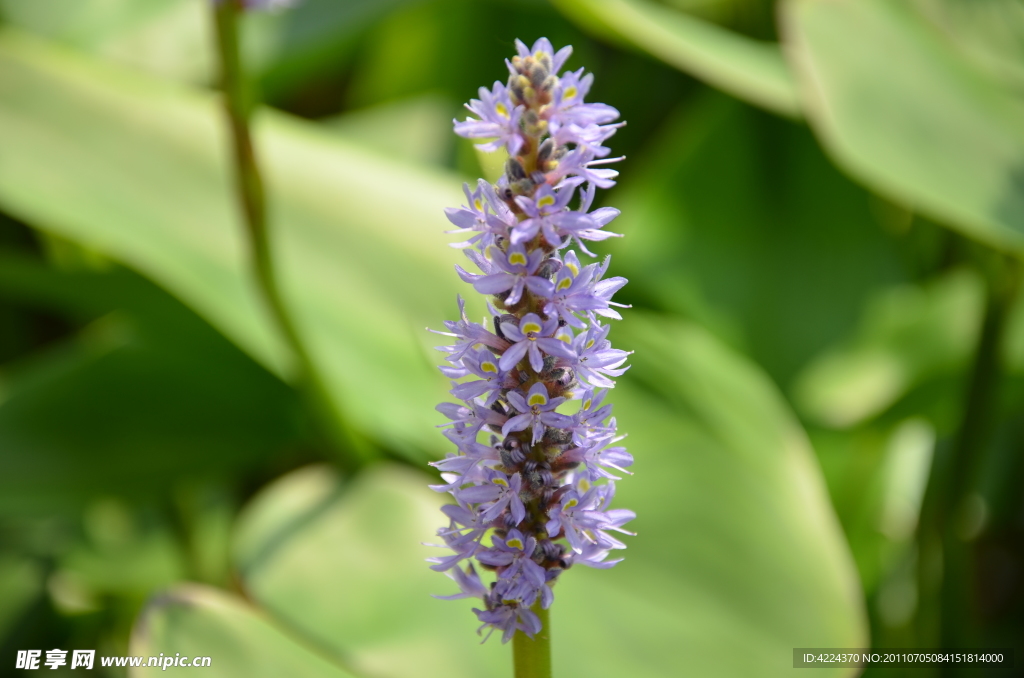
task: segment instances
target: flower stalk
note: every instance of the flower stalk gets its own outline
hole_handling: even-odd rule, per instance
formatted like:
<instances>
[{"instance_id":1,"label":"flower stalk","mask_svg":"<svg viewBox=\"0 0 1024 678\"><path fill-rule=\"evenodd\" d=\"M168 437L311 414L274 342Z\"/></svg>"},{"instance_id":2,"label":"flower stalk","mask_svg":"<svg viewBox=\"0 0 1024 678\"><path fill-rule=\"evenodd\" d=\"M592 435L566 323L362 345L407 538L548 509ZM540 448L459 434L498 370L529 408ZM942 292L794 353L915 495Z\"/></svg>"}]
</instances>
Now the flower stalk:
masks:
<instances>
[{"instance_id":1,"label":"flower stalk","mask_svg":"<svg viewBox=\"0 0 1024 678\"><path fill-rule=\"evenodd\" d=\"M489 318L478 324L470 321L459 298L460 320L444 323L455 343L437 348L448 355L441 372L452 380L451 393L459 403L443 403L436 408L450 420L444 433L457 449L435 464L445 482L432 488L452 495L455 502L442 508L449 522L437 534L454 554L429 559L434 570L447 572L461 590L447 599L478 598L483 606L473 609L488 635L500 630L503 643L512 640L516 678L551 676L549 610L557 577L575 564L607 569L622 559L607 559L612 551L626 547L611 532L631 534L622 527L636 516L631 510L610 508L617 481L634 460L619 443L611 405L602 403L629 354L611 347L603 320L621 318L610 298L627 282L623 277L604 278L611 259L583 265L579 255L594 257L585 244L617 235L602 229L620 213L610 206L591 210L597 188L612 187L618 172L600 166L613 161L604 143L621 125L614 107L584 101L594 78L582 70L559 73L572 48L557 50L543 37L530 48L516 40L517 54L507 63L510 75L507 86L497 81L466 106L476 116L454 124L457 135L480 140L480 150L509 152L504 175L494 186L481 178L474 188L465 185L466 206L446 210L448 218L468 240L458 244L478 273L456 266L459 277L488 299Z\"/></svg>"},{"instance_id":2,"label":"flower stalk","mask_svg":"<svg viewBox=\"0 0 1024 678\"><path fill-rule=\"evenodd\" d=\"M281 336L291 352L298 385L342 464L351 472L368 460L370 452L366 443L344 420L313 361L288 308L281 295L270 241L264 185L251 133L251 119L255 101L242 67L239 45L239 15L250 7L281 7L285 2L253 2L249 0L219 0L212 3L223 99L231 139L237 196L241 209L249 247L251 268L261 295Z\"/></svg>"},{"instance_id":3,"label":"flower stalk","mask_svg":"<svg viewBox=\"0 0 1024 678\"><path fill-rule=\"evenodd\" d=\"M550 610L537 605L534 609L541 623L541 630L532 638L521 632L514 635L513 642L514 678L552 678L551 659Z\"/></svg>"}]
</instances>

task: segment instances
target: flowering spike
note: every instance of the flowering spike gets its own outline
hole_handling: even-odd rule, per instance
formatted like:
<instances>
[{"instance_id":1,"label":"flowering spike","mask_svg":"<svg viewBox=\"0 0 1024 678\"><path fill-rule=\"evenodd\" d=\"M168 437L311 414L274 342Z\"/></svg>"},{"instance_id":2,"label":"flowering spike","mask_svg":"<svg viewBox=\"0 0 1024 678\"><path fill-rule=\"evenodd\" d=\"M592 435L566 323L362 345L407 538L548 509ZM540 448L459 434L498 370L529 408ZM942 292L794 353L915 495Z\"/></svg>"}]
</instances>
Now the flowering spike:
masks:
<instances>
[{"instance_id":1,"label":"flowering spike","mask_svg":"<svg viewBox=\"0 0 1024 678\"><path fill-rule=\"evenodd\" d=\"M475 188L465 185L466 205L445 210L448 219L468 240L457 244L480 273L455 266L459 277L488 299L494 322L471 323L459 298L460 320L444 323L454 343L437 348L448 355L441 372L453 380L451 393L460 403L443 403L436 409L451 421L441 426L458 451L435 463L446 483L431 488L452 494L456 503L443 507L448 522L437 534L453 555L430 558L432 569L447 572L461 590L446 599L480 598L484 608L474 610L489 635L498 629L505 643L519 630L532 638L542 627L534 605L547 609L553 601L552 587L560 573L575 563L601 569L620 562L607 556L626 545L611 535L635 516L630 510L609 508L616 480L628 474L634 458L620 445L611 405L603 403L605 392L624 371L628 352L612 348L599 318L621 318L610 297L627 282L623 277L605 278L610 259L583 265L570 244L592 257L582 240L598 241L616 235L602 229L620 213L609 206L591 211L596 189L613 186L617 171L597 167L617 160L603 144L617 131L618 111L608 105L584 102L594 78L582 70L559 73L572 48L555 49L545 37L528 47L516 40L517 54L508 61L509 80L484 89L466 107L475 116L454 124L456 134L481 141L478 149L509 152L505 174L494 186L480 178ZM582 404L572 415L557 411L574 398ZM472 560L496 577L485 586Z\"/></svg>"}]
</instances>

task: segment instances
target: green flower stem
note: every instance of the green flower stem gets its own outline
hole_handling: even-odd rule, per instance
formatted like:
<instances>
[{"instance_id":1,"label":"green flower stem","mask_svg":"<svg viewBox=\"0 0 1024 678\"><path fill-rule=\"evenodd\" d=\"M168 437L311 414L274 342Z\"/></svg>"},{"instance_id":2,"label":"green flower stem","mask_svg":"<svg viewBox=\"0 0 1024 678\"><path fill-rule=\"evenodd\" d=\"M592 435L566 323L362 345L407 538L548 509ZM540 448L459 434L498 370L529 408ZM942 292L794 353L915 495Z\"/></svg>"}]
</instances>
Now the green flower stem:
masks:
<instances>
[{"instance_id":1,"label":"green flower stem","mask_svg":"<svg viewBox=\"0 0 1024 678\"><path fill-rule=\"evenodd\" d=\"M551 659L550 611L541 608L539 602L532 608L541 620L542 630L532 640L520 631L516 632L513 639L514 678L552 678Z\"/></svg>"},{"instance_id":2,"label":"green flower stem","mask_svg":"<svg viewBox=\"0 0 1024 678\"><path fill-rule=\"evenodd\" d=\"M918 619L919 632L927 642L943 647L963 647L975 642L971 594L972 580L972 540L976 535L964 534L965 510L976 487L985 457L990 451L997 422L999 388L1003 375L1002 354L1008 320L1021 284L1021 263L991 253L985 260L987 286L986 305L964 401L964 413L949 456L942 468L932 474L920 536L923 590ZM944 676L964 676L964 669L945 666L940 673ZM937 570L933 563L940 559L942 566ZM933 574L941 571L941 581Z\"/></svg>"},{"instance_id":3,"label":"green flower stem","mask_svg":"<svg viewBox=\"0 0 1024 678\"><path fill-rule=\"evenodd\" d=\"M224 0L213 7L225 109L230 129L234 157L236 185L250 247L251 265L262 297L282 337L288 346L295 362L296 381L346 470L353 471L370 459L371 451L367 442L352 429L341 415L310 355L281 296L269 239L266 204L263 182L252 139L250 124L254 101L245 79L240 59L238 21L242 8L239 0Z\"/></svg>"}]
</instances>

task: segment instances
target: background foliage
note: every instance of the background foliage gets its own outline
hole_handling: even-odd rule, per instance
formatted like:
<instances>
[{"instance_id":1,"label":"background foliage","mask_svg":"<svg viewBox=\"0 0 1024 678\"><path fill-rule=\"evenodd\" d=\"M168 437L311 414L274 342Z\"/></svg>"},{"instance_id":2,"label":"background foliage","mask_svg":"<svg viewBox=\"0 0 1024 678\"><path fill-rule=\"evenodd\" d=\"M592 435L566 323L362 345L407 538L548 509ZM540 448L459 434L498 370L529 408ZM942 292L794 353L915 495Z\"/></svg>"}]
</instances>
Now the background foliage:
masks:
<instances>
[{"instance_id":1,"label":"background foliage","mask_svg":"<svg viewBox=\"0 0 1024 678\"><path fill-rule=\"evenodd\" d=\"M592 98L617 106L629 123L614 139L623 180L602 199L624 211L616 225L626 238L604 242L634 308L612 331L617 345L634 350L633 367L610 396L638 464L618 494L639 516L625 563L609 572L572 572L558 588L553 616L556 673L607 676L757 676L789 673L794 647L1022 647L1024 632L1024 314L1019 257L1024 253L1024 8L1012 0L348 0L307 0L290 12L245 18L245 60L266 104L256 121L284 295L336 407L368 443L377 460L357 475L344 474L295 387L295 370L252 281L232 189L206 4L201 0L0 0L0 671L9 671L18 648L96 648L99 654L209 654L223 676L502 676L510 673L506 646L477 643L470 607L429 598L452 587L421 562L439 515L425 462L446 452L434 407L446 390L426 328L454 316L458 281L442 208L460 203L460 182L494 170L449 128L476 87L501 78L514 37L575 45L571 66L597 74Z\"/></svg>"}]
</instances>

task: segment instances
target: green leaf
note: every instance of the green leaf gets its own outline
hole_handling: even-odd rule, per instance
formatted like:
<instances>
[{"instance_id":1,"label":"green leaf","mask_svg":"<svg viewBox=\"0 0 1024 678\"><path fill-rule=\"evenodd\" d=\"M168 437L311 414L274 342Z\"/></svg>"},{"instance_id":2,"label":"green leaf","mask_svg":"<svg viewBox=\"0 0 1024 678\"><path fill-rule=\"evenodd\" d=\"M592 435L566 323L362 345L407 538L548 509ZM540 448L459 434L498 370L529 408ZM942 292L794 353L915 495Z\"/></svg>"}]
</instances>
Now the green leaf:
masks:
<instances>
[{"instance_id":1,"label":"green leaf","mask_svg":"<svg viewBox=\"0 0 1024 678\"><path fill-rule=\"evenodd\" d=\"M777 113L791 117L799 117L800 108L796 87L778 46L753 40L708 22L645 0L555 0L555 4L572 18L599 33L617 38L649 53L665 62L739 98Z\"/></svg>"},{"instance_id":2,"label":"green leaf","mask_svg":"<svg viewBox=\"0 0 1024 678\"><path fill-rule=\"evenodd\" d=\"M281 375L290 374L285 355L249 278L241 225L237 221L225 153L228 144L215 98L87 60L8 31L0 39L0 196L3 208L25 220L96 249L136 269L172 292L264 365ZM446 381L436 372L433 346L443 342L423 329L456 315L455 297L464 287L451 270L460 253L446 246L444 207L461 203L460 182L455 176L386 160L310 124L267 111L258 116L258 146L268 168L273 238L284 296L336 401L359 427L398 452L417 459L439 454L440 442L431 429L439 417L421 404L442 399Z\"/></svg>"},{"instance_id":3,"label":"green leaf","mask_svg":"<svg viewBox=\"0 0 1024 678\"><path fill-rule=\"evenodd\" d=\"M274 615L301 631L316 644L331 648L357 673L378 676L505 676L512 655L496 641L480 646L474 616L465 605L432 599L431 594L452 594L454 584L428 567L424 560L438 551L421 543L434 541L443 497L425 488L431 480L426 475L391 466L375 466L341 487L324 467L306 468L283 478L259 495L241 516L236 535L236 563L248 593Z\"/></svg>"},{"instance_id":4,"label":"green leaf","mask_svg":"<svg viewBox=\"0 0 1024 678\"><path fill-rule=\"evenodd\" d=\"M921 3L880 0L795 0L784 5L783 20L784 34L803 95L808 117L825 146L848 172L887 196L989 245L1019 254L1024 253L1024 105L1007 78L966 55L957 36L960 24L953 21L943 28L926 17ZM1022 26L1019 22L1004 24L1005 29Z\"/></svg>"},{"instance_id":5,"label":"green leaf","mask_svg":"<svg viewBox=\"0 0 1024 678\"><path fill-rule=\"evenodd\" d=\"M209 0L0 0L0 12L9 24L81 50L164 77L196 84L206 84L216 76ZM358 36L375 22L411 0L305 0L287 11L251 13L244 18L243 29L245 57L251 71L269 96L285 95L326 71L335 70L352 51Z\"/></svg>"},{"instance_id":6,"label":"green leaf","mask_svg":"<svg viewBox=\"0 0 1024 678\"><path fill-rule=\"evenodd\" d=\"M624 346L636 349L634 367L609 396L636 460L635 475L620 481L615 505L635 509L639 514L624 562L608 572L575 568L560 579L552 612L555 674L596 676L677 676L681 656L695 676L763 675L768 665L783 673L794 646L858 647L867 642L862 600L854 568L805 437L772 384L755 367L721 346L702 329L633 311L615 330ZM429 569L422 559L439 551L421 546L442 523L440 497L425 488L428 478L403 469L378 466L347 484L335 484L326 470L307 469L282 479L263 492L243 514L236 537L236 561L247 593L286 623L346 659L355 672L382 676L507 676L511 652L494 638L480 647L470 603L434 600L429 595L455 592L454 584ZM734 652L737 637L742 639L744 652ZM830 675L853 675L853 671L837 670Z\"/></svg>"},{"instance_id":7,"label":"green leaf","mask_svg":"<svg viewBox=\"0 0 1024 678\"><path fill-rule=\"evenodd\" d=\"M936 429L921 417L912 417L892 422L877 422L849 431L812 430L812 438L828 479L830 492L853 552L866 596L870 599L895 573L894 568L911 553L924 492L931 469L936 437ZM882 605L885 625L898 626L905 622L892 623L900 606L889 591L880 597L890 599ZM911 613L903 604L903 616Z\"/></svg>"},{"instance_id":8,"label":"green leaf","mask_svg":"<svg viewBox=\"0 0 1024 678\"><path fill-rule=\"evenodd\" d=\"M456 137L451 132L451 118L456 106L436 94L426 94L358 110L321 121L332 128L349 141L364 145L386 156L424 165L442 165L454 146Z\"/></svg>"},{"instance_id":9,"label":"green leaf","mask_svg":"<svg viewBox=\"0 0 1024 678\"><path fill-rule=\"evenodd\" d=\"M191 660L197 657L210 657L210 664L199 668L203 673L218 678L279 678L283 676L302 676L306 678L346 678L352 675L319 653L316 649L297 640L267 617L237 597L216 589L195 585L182 585L155 597L138 618L132 634L129 654L141 657L175 657L179 654ZM191 667L162 667L161 675L194 675L198 669ZM129 676L148 676L156 669L143 667L129 670Z\"/></svg>"},{"instance_id":10,"label":"green leaf","mask_svg":"<svg viewBox=\"0 0 1024 678\"><path fill-rule=\"evenodd\" d=\"M3 603L0 607L0 638L6 638L8 631L14 628L19 619L42 591L44 578L42 570L38 563L19 554L0 553L0 599Z\"/></svg>"},{"instance_id":11,"label":"green leaf","mask_svg":"<svg viewBox=\"0 0 1024 678\"><path fill-rule=\"evenodd\" d=\"M334 0L305 0L285 12L253 14L247 18L244 37L245 56L259 79L263 90L270 96L288 95L312 77L337 71L339 64L353 52L358 41L374 23L413 3L415 0L347 0L341 3Z\"/></svg>"},{"instance_id":12,"label":"green leaf","mask_svg":"<svg viewBox=\"0 0 1024 678\"><path fill-rule=\"evenodd\" d=\"M0 296L65 313L80 322L94 321L75 337L49 346L20 362L3 366L0 383L0 513L76 508L96 493L148 498L170 491L173 482L186 477L227 475L266 461L268 456L300 439L301 404L297 396L179 302L149 282L121 268L98 271L61 272L22 258L2 256L0 260Z\"/></svg>"},{"instance_id":13,"label":"green leaf","mask_svg":"<svg viewBox=\"0 0 1024 678\"><path fill-rule=\"evenodd\" d=\"M85 51L163 76L196 83L208 82L214 69L211 29L207 25L209 12L205 2L192 2L188 0L0 0L0 8L7 23Z\"/></svg>"},{"instance_id":14,"label":"green leaf","mask_svg":"<svg viewBox=\"0 0 1024 678\"><path fill-rule=\"evenodd\" d=\"M613 256L612 270L629 279L621 301L678 314L697 321L756 360L778 384L788 385L807 360L844 338L856 327L861 307L877 289L906 280L900 240L883 227L872 208L877 200L834 167L806 128L752 108L711 90L673 113L660 128L650 131L646 148L632 156L628 171L609 202L623 211L611 227L626 236L604 242Z\"/></svg>"},{"instance_id":15,"label":"green leaf","mask_svg":"<svg viewBox=\"0 0 1024 678\"><path fill-rule=\"evenodd\" d=\"M966 367L977 340L984 303L983 281L970 271L960 269L922 286L905 286L886 290L869 302L856 336L816 357L797 378L794 388L795 400L802 413L817 423L836 428L848 428L878 415L927 379L959 372Z\"/></svg>"}]
</instances>

